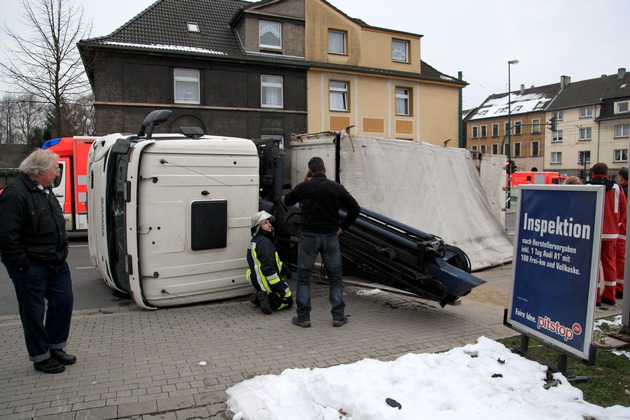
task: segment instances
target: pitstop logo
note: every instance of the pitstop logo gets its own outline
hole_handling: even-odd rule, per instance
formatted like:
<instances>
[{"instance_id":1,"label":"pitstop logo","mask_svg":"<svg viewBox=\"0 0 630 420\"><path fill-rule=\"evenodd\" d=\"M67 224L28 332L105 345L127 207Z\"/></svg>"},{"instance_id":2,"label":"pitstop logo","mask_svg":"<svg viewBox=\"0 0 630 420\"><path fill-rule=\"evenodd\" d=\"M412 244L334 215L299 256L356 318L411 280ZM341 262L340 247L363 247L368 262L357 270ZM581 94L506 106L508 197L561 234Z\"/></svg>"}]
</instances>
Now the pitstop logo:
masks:
<instances>
[{"instance_id":1,"label":"pitstop logo","mask_svg":"<svg viewBox=\"0 0 630 420\"><path fill-rule=\"evenodd\" d=\"M557 321L552 321L549 317L545 316L546 317L538 317L537 328L546 330L550 332L558 335L564 338L564 341L568 341L572 340L576 336L581 335L583 330L582 326L578 323L574 323L571 328L562 325Z\"/></svg>"}]
</instances>

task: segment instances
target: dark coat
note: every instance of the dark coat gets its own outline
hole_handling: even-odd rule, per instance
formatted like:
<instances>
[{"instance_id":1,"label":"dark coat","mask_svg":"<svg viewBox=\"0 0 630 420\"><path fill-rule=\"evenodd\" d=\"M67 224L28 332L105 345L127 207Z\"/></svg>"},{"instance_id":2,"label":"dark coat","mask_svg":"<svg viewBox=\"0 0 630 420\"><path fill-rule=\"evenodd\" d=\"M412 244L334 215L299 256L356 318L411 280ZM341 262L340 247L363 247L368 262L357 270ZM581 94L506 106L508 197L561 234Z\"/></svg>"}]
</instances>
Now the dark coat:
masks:
<instances>
[{"instance_id":1,"label":"dark coat","mask_svg":"<svg viewBox=\"0 0 630 420\"><path fill-rule=\"evenodd\" d=\"M26 174L22 174L6 187L0 195L0 251L2 262L14 265L19 268L25 268L32 261L54 267L58 267L65 261L68 254L68 244L63 213L58 201L49 187L45 192Z\"/></svg>"}]
</instances>

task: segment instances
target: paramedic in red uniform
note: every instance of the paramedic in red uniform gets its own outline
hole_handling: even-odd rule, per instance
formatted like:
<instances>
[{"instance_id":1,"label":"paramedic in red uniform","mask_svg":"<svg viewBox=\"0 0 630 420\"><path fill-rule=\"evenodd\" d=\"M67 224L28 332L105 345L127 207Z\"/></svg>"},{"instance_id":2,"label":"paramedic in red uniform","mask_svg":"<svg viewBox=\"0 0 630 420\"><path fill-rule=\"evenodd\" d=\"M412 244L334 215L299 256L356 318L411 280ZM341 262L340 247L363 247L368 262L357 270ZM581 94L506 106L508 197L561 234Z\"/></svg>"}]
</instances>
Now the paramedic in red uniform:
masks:
<instances>
[{"instance_id":1,"label":"paramedic in red uniform","mask_svg":"<svg viewBox=\"0 0 630 420\"><path fill-rule=\"evenodd\" d=\"M602 231L602 241L600 255L600 281L603 273L604 288L600 295L600 291L598 287L597 304L604 303L613 306L616 302L616 282L617 278L616 259L616 245L620 230L620 226L623 225L625 230L627 203L622 190L619 185L612 180L608 178L608 168L606 164L600 162L595 164L592 168L592 177L591 184L596 185L604 185L606 189L604 201L604 213Z\"/></svg>"},{"instance_id":2,"label":"paramedic in red uniform","mask_svg":"<svg viewBox=\"0 0 630 420\"><path fill-rule=\"evenodd\" d=\"M616 249L617 255L616 263L617 274L616 297L618 300L623 298L624 285L626 242L626 225L624 222L620 227L619 237L617 243ZM628 198L628 169L625 166L618 171L618 182L626 197L626 201Z\"/></svg>"}]
</instances>

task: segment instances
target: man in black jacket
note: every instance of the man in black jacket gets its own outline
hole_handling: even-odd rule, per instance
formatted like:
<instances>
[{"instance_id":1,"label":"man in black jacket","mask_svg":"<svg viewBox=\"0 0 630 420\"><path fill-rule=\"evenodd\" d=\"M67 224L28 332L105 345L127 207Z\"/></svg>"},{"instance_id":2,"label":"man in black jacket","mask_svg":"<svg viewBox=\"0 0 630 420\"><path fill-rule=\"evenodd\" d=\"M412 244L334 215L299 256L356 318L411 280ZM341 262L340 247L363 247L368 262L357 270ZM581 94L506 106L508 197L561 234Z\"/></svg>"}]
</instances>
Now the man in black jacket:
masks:
<instances>
[{"instance_id":1,"label":"man in black jacket","mask_svg":"<svg viewBox=\"0 0 630 420\"><path fill-rule=\"evenodd\" d=\"M284 203L289 206L301 202L301 220L298 253L297 293L296 298L297 316L292 319L293 324L306 328L311 326L310 315L311 308L310 291L311 272L317 257L320 252L327 271L330 290L329 299L332 306L333 327L342 327L347 321L343 296L341 252L338 237L353 224L360 212L360 205L343 186L325 177L326 170L323 160L319 157L312 157L308 164L308 171L303 182L299 184L284 197ZM340 221L339 208L347 210L346 217Z\"/></svg>"},{"instance_id":2,"label":"man in black jacket","mask_svg":"<svg viewBox=\"0 0 630 420\"><path fill-rule=\"evenodd\" d=\"M73 304L73 295L70 271L67 263L68 247L64 216L58 201L52 191L51 186L59 173L58 156L50 151L38 149L29 155L20 165L21 174L6 187L0 195L0 250L1 258L15 287L27 350L36 370L46 373L58 373L64 371L66 365L75 363L76 357L64 351L69 334Z\"/></svg>"}]
</instances>

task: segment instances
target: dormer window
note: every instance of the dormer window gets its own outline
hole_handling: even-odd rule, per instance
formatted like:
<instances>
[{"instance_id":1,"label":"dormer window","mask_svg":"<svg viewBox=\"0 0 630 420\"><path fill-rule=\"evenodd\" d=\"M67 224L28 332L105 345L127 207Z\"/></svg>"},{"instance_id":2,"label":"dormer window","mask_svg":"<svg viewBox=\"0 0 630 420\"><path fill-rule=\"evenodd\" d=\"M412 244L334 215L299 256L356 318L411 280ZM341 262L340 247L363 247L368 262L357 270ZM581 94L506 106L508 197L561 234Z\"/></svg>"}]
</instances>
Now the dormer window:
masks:
<instances>
[{"instance_id":1,"label":"dormer window","mask_svg":"<svg viewBox=\"0 0 630 420\"><path fill-rule=\"evenodd\" d=\"M187 22L187 30L190 32L200 32L199 26L197 22Z\"/></svg>"},{"instance_id":2,"label":"dormer window","mask_svg":"<svg viewBox=\"0 0 630 420\"><path fill-rule=\"evenodd\" d=\"M406 63L409 61L408 53L409 49L409 42L402 40L397 40L393 39L392 42L392 61Z\"/></svg>"},{"instance_id":3,"label":"dormer window","mask_svg":"<svg viewBox=\"0 0 630 420\"><path fill-rule=\"evenodd\" d=\"M282 48L282 27L280 22L265 21L261 20L259 23L259 45L261 49L274 49L278 50Z\"/></svg>"}]
</instances>

